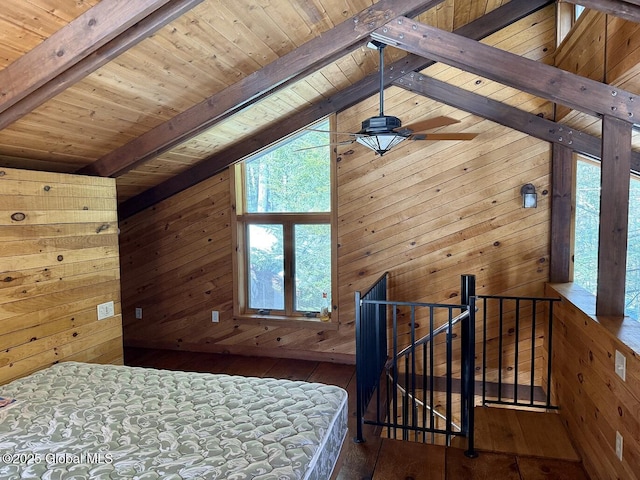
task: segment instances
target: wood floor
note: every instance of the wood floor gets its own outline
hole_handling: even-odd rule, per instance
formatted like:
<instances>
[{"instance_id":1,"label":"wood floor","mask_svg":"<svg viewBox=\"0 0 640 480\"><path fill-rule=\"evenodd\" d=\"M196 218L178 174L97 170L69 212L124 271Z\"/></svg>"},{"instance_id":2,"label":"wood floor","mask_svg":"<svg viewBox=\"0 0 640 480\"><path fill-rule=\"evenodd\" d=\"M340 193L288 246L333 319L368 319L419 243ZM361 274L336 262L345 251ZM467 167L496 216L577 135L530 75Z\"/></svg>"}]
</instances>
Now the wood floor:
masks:
<instances>
[{"instance_id":1,"label":"wood floor","mask_svg":"<svg viewBox=\"0 0 640 480\"><path fill-rule=\"evenodd\" d=\"M485 411L478 416L478 436L491 432L491 439L478 439L478 444L487 450L479 450L479 457L471 460L465 456L462 449L437 446L380 438L365 430L366 443L359 444L347 439L337 480L559 480L589 480L574 454L563 447L548 448L557 438L548 432L549 423L533 422L529 419L515 420L513 414L501 412L495 419ZM180 370L293 379L333 384L344 388L349 394L349 432L355 432L355 366L320 362L212 354L126 348L124 361L127 365ZM503 426L510 423L520 426L514 430ZM524 424L535 430L525 432ZM505 438L493 438L497 434Z\"/></svg>"}]
</instances>

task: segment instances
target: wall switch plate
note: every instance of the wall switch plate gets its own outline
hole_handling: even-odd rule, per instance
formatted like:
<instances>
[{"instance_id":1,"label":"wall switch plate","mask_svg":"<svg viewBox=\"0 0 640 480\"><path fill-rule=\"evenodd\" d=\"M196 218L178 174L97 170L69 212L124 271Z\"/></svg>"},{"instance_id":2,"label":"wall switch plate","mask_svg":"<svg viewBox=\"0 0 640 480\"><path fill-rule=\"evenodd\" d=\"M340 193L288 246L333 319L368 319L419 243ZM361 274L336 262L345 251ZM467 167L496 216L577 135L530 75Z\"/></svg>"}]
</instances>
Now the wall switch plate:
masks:
<instances>
[{"instance_id":1,"label":"wall switch plate","mask_svg":"<svg viewBox=\"0 0 640 480\"><path fill-rule=\"evenodd\" d=\"M142 319L142 308L140 307L136 307L135 310L135 318L138 319Z\"/></svg>"},{"instance_id":2,"label":"wall switch plate","mask_svg":"<svg viewBox=\"0 0 640 480\"><path fill-rule=\"evenodd\" d=\"M97 307L97 316L98 320L102 320L114 316L114 301L110 301L105 303L99 304Z\"/></svg>"},{"instance_id":3,"label":"wall switch plate","mask_svg":"<svg viewBox=\"0 0 640 480\"><path fill-rule=\"evenodd\" d=\"M212 311L212 318L211 318L213 323L218 323L219 321L219 312L217 311Z\"/></svg>"},{"instance_id":4,"label":"wall switch plate","mask_svg":"<svg viewBox=\"0 0 640 480\"><path fill-rule=\"evenodd\" d=\"M616 451L616 455L620 461L622 461L623 451L623 438L620 432L616 431L616 442L615 447Z\"/></svg>"},{"instance_id":5,"label":"wall switch plate","mask_svg":"<svg viewBox=\"0 0 640 480\"><path fill-rule=\"evenodd\" d=\"M615 373L624 381L626 381L626 357L620 352L617 349L615 352Z\"/></svg>"}]
</instances>

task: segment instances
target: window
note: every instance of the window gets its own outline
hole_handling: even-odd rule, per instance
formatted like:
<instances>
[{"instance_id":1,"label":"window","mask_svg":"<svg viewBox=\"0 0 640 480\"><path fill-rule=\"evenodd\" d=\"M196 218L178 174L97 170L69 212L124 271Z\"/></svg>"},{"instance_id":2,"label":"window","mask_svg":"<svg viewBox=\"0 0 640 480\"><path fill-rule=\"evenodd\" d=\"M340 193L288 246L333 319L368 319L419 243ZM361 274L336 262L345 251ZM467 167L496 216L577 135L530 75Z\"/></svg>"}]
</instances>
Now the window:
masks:
<instances>
[{"instance_id":1,"label":"window","mask_svg":"<svg viewBox=\"0 0 640 480\"><path fill-rule=\"evenodd\" d=\"M600 206L600 164L580 157L577 163L576 184L576 200L574 254L574 281L596 296L597 290L599 220ZM625 315L640 320L640 218L631 207L629 215L625 302ZM630 186L630 205L637 205L640 200L640 178L632 176Z\"/></svg>"},{"instance_id":2,"label":"window","mask_svg":"<svg viewBox=\"0 0 640 480\"><path fill-rule=\"evenodd\" d=\"M566 2L558 2L556 6L556 11L557 19L556 23L557 33L556 35L557 45L560 45L570 32L579 19L586 11L585 7Z\"/></svg>"},{"instance_id":3,"label":"window","mask_svg":"<svg viewBox=\"0 0 640 480\"><path fill-rule=\"evenodd\" d=\"M235 311L238 316L282 317L304 319L327 319L322 308L330 310L332 291L332 203L332 155L330 146L329 121L325 120L245 160L236 166L233 180L236 202L235 229L238 247L236 251L237 276Z\"/></svg>"}]
</instances>

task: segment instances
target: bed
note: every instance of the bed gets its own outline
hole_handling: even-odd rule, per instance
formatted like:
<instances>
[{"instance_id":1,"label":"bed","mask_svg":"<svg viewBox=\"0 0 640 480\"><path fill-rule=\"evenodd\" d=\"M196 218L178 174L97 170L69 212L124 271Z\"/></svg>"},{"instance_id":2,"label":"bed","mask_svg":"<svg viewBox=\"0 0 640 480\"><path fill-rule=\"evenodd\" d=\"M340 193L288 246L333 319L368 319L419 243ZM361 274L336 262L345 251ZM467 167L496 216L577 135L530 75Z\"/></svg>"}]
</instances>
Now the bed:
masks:
<instances>
[{"instance_id":1,"label":"bed","mask_svg":"<svg viewBox=\"0 0 640 480\"><path fill-rule=\"evenodd\" d=\"M134 367L64 362L0 387L0 396L16 399L15 403L0 410L0 478L147 479L313 479L330 479L347 432L347 393L339 387L308 382L162 370Z\"/></svg>"}]
</instances>

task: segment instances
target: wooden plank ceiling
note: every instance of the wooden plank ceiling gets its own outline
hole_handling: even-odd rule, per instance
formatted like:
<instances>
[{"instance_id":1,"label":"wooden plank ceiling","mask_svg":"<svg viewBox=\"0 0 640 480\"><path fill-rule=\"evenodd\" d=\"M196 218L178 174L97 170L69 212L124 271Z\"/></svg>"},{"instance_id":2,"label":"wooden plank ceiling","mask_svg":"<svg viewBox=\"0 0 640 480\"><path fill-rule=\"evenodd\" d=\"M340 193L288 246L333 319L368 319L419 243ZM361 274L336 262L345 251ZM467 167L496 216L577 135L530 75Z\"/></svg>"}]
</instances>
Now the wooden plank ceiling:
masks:
<instances>
[{"instance_id":1,"label":"wooden plank ceiling","mask_svg":"<svg viewBox=\"0 0 640 480\"><path fill-rule=\"evenodd\" d=\"M364 46L371 32L396 17L405 15L443 30L481 38L493 32L472 26L491 18L490 13L507 8L508 1L441 0L437 1L399 0L261 0L149 0L134 2L115 0L4 0L0 19L0 165L19 168L116 176L120 203L187 173L196 165L221 153L228 164L247 152L237 145L264 146L270 128L317 107L317 112L330 113L330 105L342 95L343 108L350 105L343 96L357 97L349 88L376 96L377 53ZM479 76L461 76L455 68L437 64L427 71L446 87L451 84L496 100L514 98L513 89L484 78L482 90L464 84ZM591 7L639 18L636 6L615 0L592 0ZM386 48L387 63L406 61L410 70L421 70L430 64L397 48ZM548 117L550 113L546 102L531 95L517 99L519 109ZM533 37L528 45L508 46L519 50L514 53L538 61L549 61ZM597 117L584 116L567 120L582 125L595 138ZM512 0L514 20L516 7L535 10L553 2ZM386 80L422 95L429 92L403 84L397 76ZM638 87L631 80L623 87L640 94ZM422 102L426 114L437 108ZM392 109L394 94L388 94Z\"/></svg>"}]
</instances>

